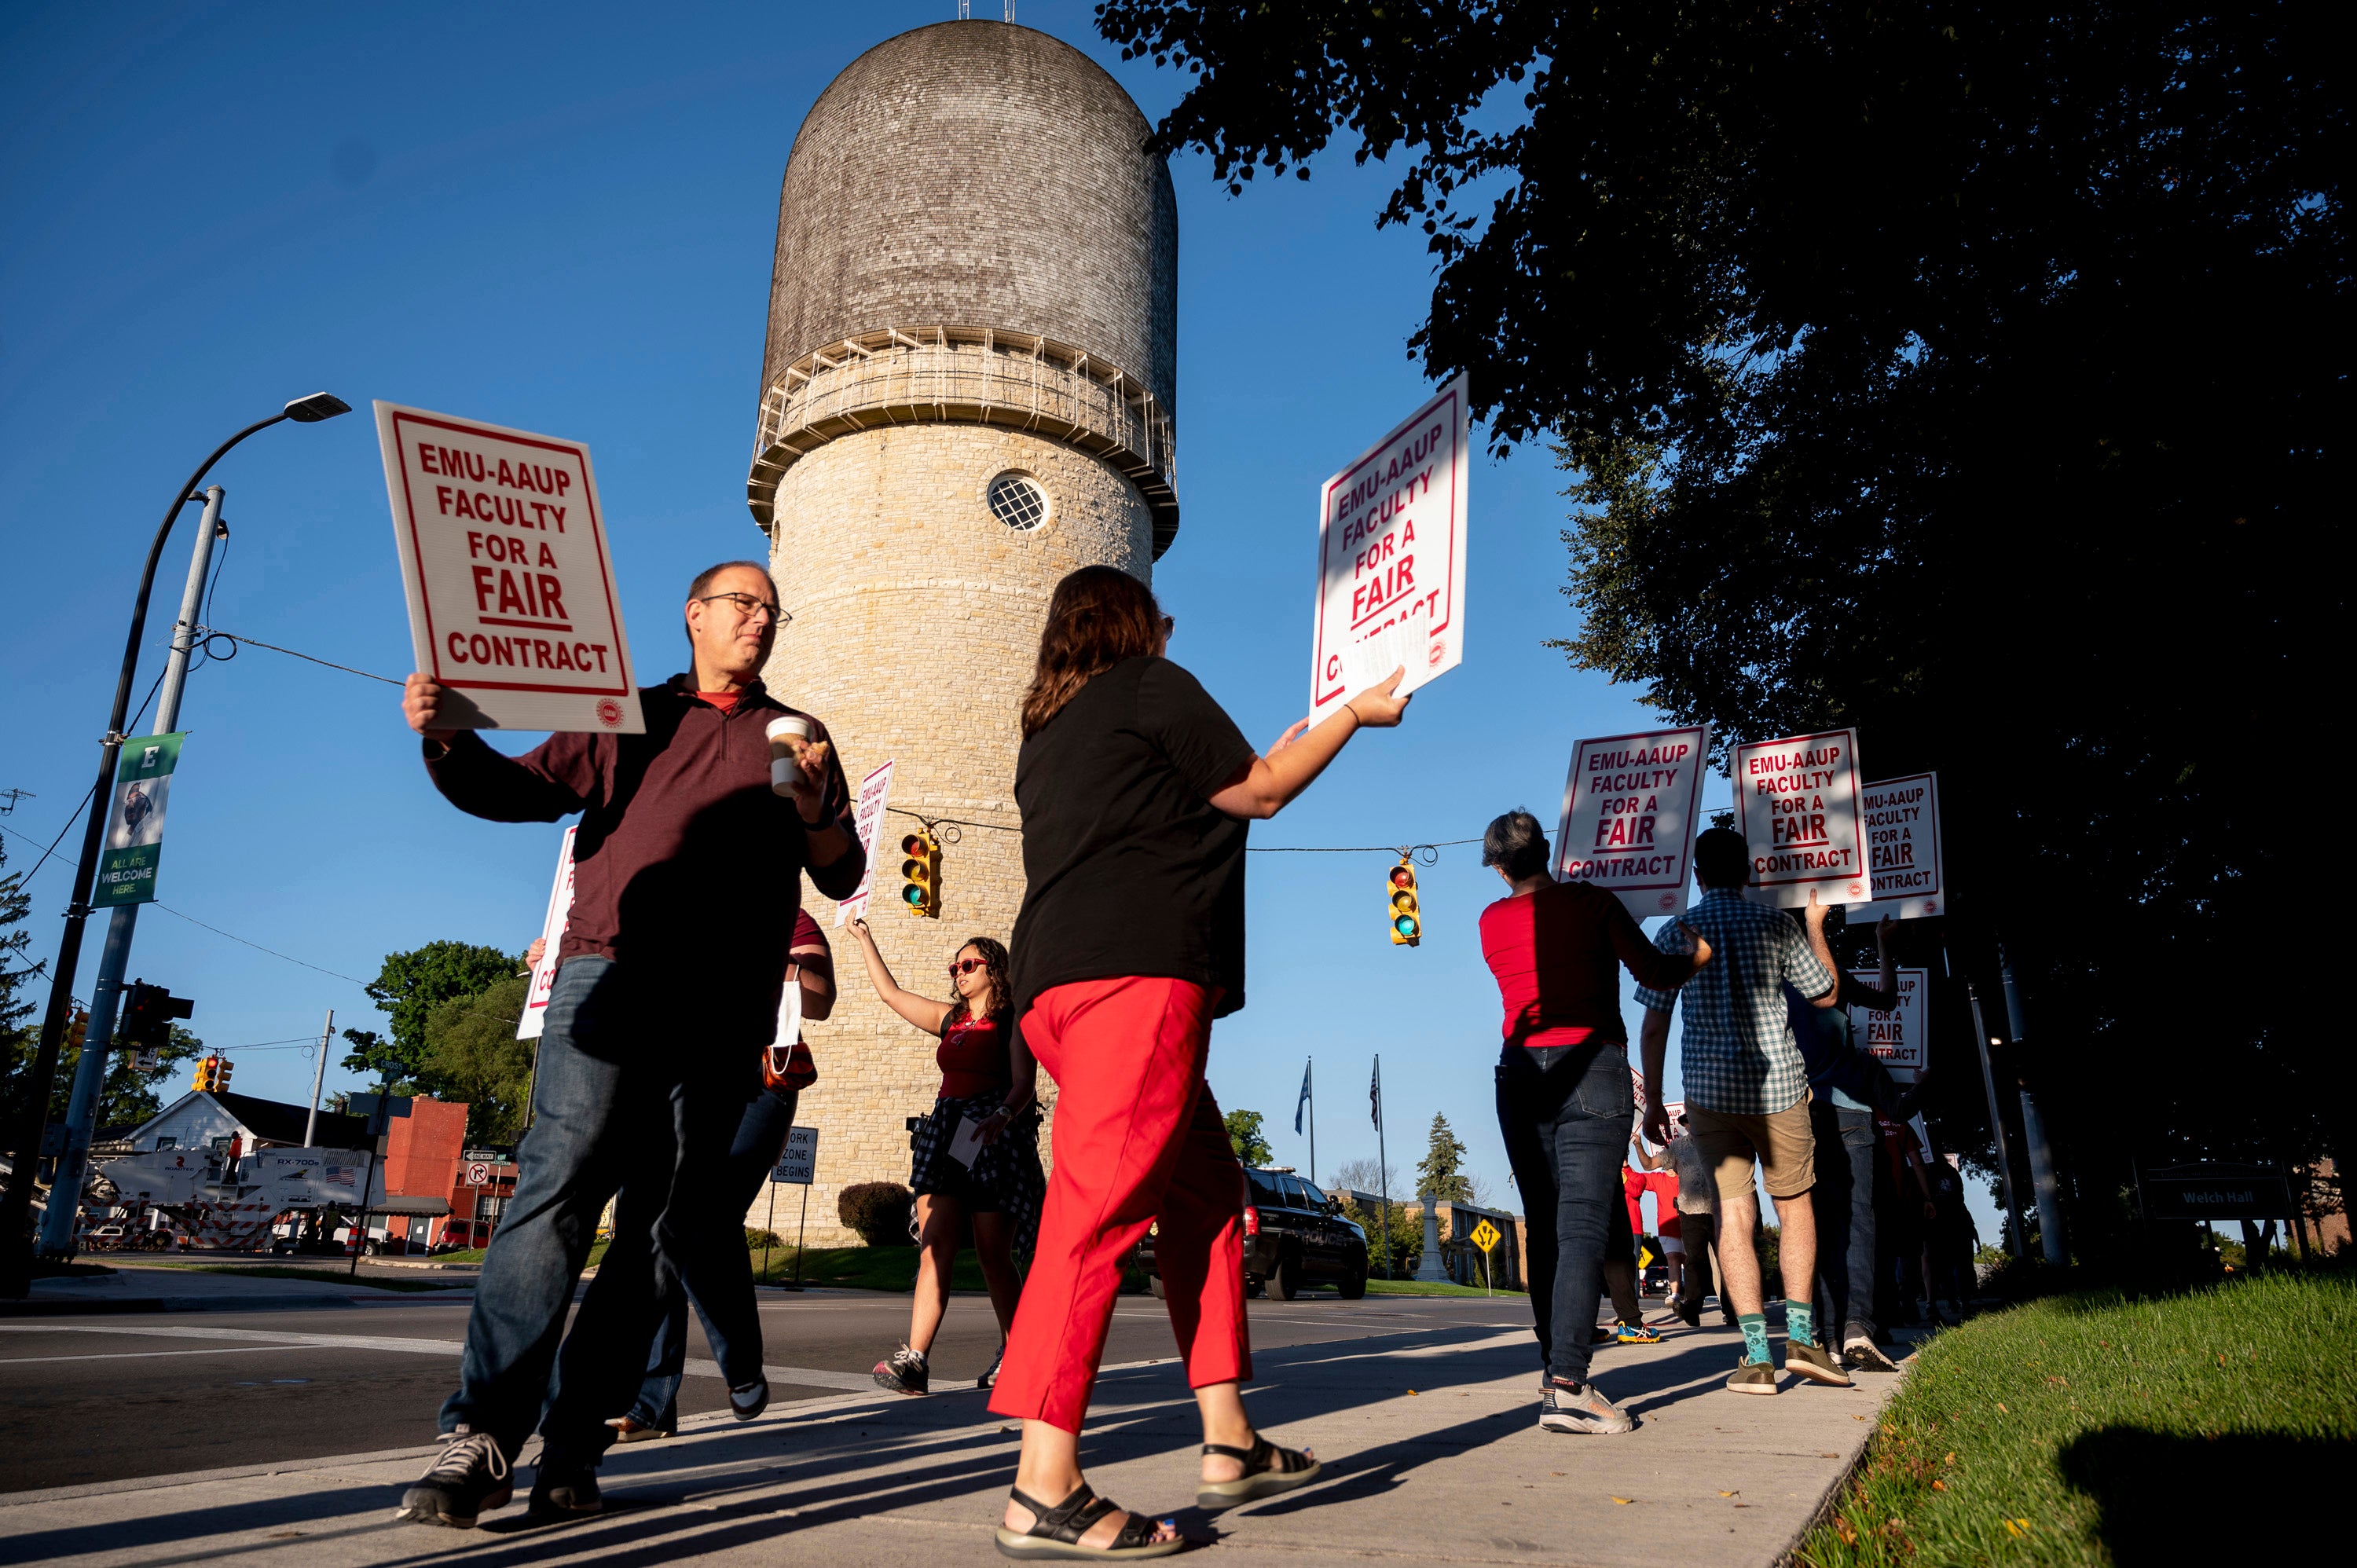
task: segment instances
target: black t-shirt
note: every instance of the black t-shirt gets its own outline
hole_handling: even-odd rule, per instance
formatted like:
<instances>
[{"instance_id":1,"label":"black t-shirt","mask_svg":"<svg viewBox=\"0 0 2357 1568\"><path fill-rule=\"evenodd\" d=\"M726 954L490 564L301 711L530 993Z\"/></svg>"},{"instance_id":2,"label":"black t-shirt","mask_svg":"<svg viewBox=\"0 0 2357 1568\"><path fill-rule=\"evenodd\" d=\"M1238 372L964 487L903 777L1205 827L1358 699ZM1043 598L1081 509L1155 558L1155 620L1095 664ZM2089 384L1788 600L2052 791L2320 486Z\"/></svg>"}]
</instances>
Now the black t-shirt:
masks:
<instances>
[{"instance_id":1,"label":"black t-shirt","mask_svg":"<svg viewBox=\"0 0 2357 1568\"><path fill-rule=\"evenodd\" d=\"M1208 800L1256 755L1236 725L1187 671L1165 659L1135 657L1093 678L1020 749L1015 789L1022 818L1026 893L1013 934L1012 975L1018 1018L1040 992L1066 983L1125 976L1171 977L1224 990L1215 1016L1240 1010L1244 999L1244 860L1248 825L1211 807Z\"/></svg>"}]
</instances>

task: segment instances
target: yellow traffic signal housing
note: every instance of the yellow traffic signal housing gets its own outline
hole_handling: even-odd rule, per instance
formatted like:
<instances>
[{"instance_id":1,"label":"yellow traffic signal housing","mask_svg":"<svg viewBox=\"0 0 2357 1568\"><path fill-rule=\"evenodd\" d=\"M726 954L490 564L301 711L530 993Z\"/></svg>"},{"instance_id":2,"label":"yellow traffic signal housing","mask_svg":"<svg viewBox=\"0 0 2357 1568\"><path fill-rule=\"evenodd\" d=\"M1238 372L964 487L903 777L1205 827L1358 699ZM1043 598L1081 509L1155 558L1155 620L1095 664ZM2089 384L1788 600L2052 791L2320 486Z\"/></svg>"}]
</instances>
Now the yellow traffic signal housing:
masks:
<instances>
[{"instance_id":1,"label":"yellow traffic signal housing","mask_svg":"<svg viewBox=\"0 0 2357 1568\"><path fill-rule=\"evenodd\" d=\"M900 843L903 856L901 901L904 910L912 916L932 918L940 917L940 875L942 848L938 838L929 830L909 832Z\"/></svg>"},{"instance_id":2,"label":"yellow traffic signal housing","mask_svg":"<svg viewBox=\"0 0 2357 1568\"><path fill-rule=\"evenodd\" d=\"M192 1088L197 1091L210 1091L221 1087L221 1079L224 1064L220 1057L210 1056L199 1059L196 1069Z\"/></svg>"},{"instance_id":3,"label":"yellow traffic signal housing","mask_svg":"<svg viewBox=\"0 0 2357 1568\"><path fill-rule=\"evenodd\" d=\"M79 1052L86 1039L91 1016L86 1009L76 1009L67 1029L66 1045L70 1048Z\"/></svg>"},{"instance_id":4,"label":"yellow traffic signal housing","mask_svg":"<svg viewBox=\"0 0 2357 1568\"><path fill-rule=\"evenodd\" d=\"M1387 886L1390 937L1394 945L1416 946L1420 944L1421 917L1416 876L1412 862L1405 856L1389 872Z\"/></svg>"}]
</instances>

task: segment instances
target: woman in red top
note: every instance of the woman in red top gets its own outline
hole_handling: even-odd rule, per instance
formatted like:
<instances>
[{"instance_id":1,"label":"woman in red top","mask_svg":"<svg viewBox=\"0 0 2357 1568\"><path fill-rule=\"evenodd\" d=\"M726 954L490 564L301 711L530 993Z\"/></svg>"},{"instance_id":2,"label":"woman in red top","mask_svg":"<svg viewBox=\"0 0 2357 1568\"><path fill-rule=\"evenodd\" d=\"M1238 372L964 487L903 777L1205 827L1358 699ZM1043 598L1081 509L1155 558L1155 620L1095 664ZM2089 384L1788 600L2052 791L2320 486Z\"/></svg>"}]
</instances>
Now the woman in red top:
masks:
<instances>
[{"instance_id":1,"label":"woman in red top","mask_svg":"<svg viewBox=\"0 0 2357 1568\"><path fill-rule=\"evenodd\" d=\"M1525 1205L1531 1296L1544 1376L1540 1426L1556 1434L1611 1434L1630 1431L1634 1423L1587 1380L1596 1306L1609 1256L1620 1271L1620 1220L1635 1216L1633 1199L1624 1208L1620 1176L1635 1109L1616 968L1624 964L1641 985L1666 991L1681 984L1711 956L1708 945L1691 933L1686 953L1663 952L1648 940L1615 895L1587 883L1555 881L1544 832L1531 813L1516 810L1493 821L1485 834L1483 857L1512 890L1480 916L1480 941L1503 1000L1503 1049L1496 1072L1498 1114L1511 1165ZM1622 1316L1636 1324L1633 1293Z\"/></svg>"},{"instance_id":2,"label":"woman in red top","mask_svg":"<svg viewBox=\"0 0 2357 1568\"><path fill-rule=\"evenodd\" d=\"M1244 1004L1244 848L1249 821L1271 817L1311 783L1359 727L1396 725L1407 700L1393 694L1403 672L1339 704L1322 723L1295 725L1264 759L1191 675L1164 657L1172 627L1143 582L1110 566L1089 566L1066 576L1053 594L1023 717L1016 784L1027 885L1015 934L1017 1004L1026 1042L1058 1084L1053 1169L1038 1248L990 1408L1024 1423L1018 1470L996 1541L1010 1558L1165 1556L1188 1543L1172 1530L1097 1497L1081 1475L1078 1444L1125 1256L1157 1221L1157 1269L1204 1427L1199 1507L1227 1508L1304 1484L1320 1472L1310 1455L1272 1444L1255 1433L1238 1391L1250 1371L1242 1280L1243 1174L1204 1079L1211 1022Z\"/></svg>"},{"instance_id":3,"label":"woman in red top","mask_svg":"<svg viewBox=\"0 0 2357 1568\"><path fill-rule=\"evenodd\" d=\"M929 1352L945 1311L961 1231L970 1219L975 1249L1001 1331L1003 1344L979 1384L988 1388L997 1375L1019 1293L1013 1255L1035 1230L1044 1182L1037 1155L1036 1065L1012 1027L1007 950L990 936L974 936L955 951L947 971L956 1001L941 1003L899 987L864 918L849 923L878 996L909 1024L941 1038L936 1058L943 1075L933 1112L917 1123L911 1179L920 1250L910 1333L906 1344L873 1369L878 1385L913 1396L930 1392Z\"/></svg>"}]
</instances>

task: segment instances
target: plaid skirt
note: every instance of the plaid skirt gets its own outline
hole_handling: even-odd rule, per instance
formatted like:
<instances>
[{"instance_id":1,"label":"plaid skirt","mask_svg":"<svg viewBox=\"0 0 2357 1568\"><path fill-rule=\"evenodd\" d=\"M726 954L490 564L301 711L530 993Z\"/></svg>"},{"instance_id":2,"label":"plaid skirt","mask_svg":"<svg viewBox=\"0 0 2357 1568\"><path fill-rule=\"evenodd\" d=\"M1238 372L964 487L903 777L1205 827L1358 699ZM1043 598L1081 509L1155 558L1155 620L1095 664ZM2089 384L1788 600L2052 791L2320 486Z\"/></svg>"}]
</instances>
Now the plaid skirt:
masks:
<instances>
[{"instance_id":1,"label":"plaid skirt","mask_svg":"<svg viewBox=\"0 0 2357 1568\"><path fill-rule=\"evenodd\" d=\"M1003 1090L961 1099L939 1097L931 1113L919 1120L911 1135L912 1166L909 1187L918 1195L935 1194L959 1200L975 1210L1005 1212L1013 1227L1015 1255L1028 1256L1035 1245L1045 1190L1045 1178L1037 1150L1040 1118L1036 1105L1013 1120L998 1138L980 1148L970 1169L952 1156L949 1150L962 1120L985 1121L1003 1107Z\"/></svg>"}]
</instances>

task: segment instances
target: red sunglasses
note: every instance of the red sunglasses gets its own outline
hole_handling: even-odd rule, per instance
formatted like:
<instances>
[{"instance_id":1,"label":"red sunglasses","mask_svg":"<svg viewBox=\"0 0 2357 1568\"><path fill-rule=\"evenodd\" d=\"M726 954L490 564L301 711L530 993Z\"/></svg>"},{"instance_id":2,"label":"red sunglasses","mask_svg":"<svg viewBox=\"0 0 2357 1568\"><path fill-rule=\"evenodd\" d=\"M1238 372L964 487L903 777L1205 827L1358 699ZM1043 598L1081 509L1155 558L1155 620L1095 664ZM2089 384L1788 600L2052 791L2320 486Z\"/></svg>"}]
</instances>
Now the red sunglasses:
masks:
<instances>
[{"instance_id":1,"label":"red sunglasses","mask_svg":"<svg viewBox=\"0 0 2357 1568\"><path fill-rule=\"evenodd\" d=\"M986 961L979 958L953 961L948 966L951 977L954 979L976 970L985 969L987 965Z\"/></svg>"}]
</instances>

